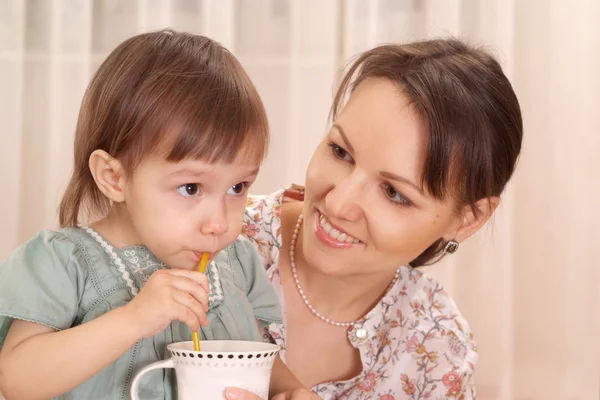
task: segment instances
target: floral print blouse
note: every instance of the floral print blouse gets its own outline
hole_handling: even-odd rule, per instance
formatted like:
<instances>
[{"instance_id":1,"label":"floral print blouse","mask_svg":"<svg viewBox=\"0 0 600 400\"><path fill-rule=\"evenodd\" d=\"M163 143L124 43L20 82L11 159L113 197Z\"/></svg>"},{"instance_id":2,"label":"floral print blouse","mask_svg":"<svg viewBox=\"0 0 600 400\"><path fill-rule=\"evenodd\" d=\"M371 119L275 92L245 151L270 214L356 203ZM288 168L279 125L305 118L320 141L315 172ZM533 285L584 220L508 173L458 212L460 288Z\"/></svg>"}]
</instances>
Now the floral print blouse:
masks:
<instances>
[{"instance_id":1,"label":"floral print blouse","mask_svg":"<svg viewBox=\"0 0 600 400\"><path fill-rule=\"evenodd\" d=\"M355 400L370 399L387 400L408 399L412 400L431 399L475 399L473 372L477 357L477 351L470 329L454 302L437 281L408 266L401 266L397 282L358 326L351 327L348 333L351 344L359 350L363 368L359 375L349 380L320 383L311 389L325 399L350 399ZM278 258L282 243L281 230L281 204L286 201L299 201L303 200L299 185L287 190L282 190L268 196L249 196L243 226L243 233L255 246L282 305L284 314L284 324L274 323L267 326L264 333L266 337L282 347L281 356L284 363L286 343L285 308L278 266ZM356 339L355 333L358 328L368 333L362 340Z\"/></svg>"}]
</instances>

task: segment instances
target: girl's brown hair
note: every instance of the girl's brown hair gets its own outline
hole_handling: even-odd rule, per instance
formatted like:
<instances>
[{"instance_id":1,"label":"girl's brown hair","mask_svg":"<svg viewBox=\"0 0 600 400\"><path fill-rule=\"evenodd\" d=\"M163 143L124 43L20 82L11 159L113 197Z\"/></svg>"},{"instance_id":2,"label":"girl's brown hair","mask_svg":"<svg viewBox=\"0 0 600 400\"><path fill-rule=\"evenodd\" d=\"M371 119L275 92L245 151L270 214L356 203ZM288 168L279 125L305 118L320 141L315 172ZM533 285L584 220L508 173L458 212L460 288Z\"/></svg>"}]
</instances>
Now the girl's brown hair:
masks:
<instances>
[{"instance_id":1,"label":"girl's brown hair","mask_svg":"<svg viewBox=\"0 0 600 400\"><path fill-rule=\"evenodd\" d=\"M210 162L230 162L240 155L262 161L268 147L269 129L265 109L258 93L247 75L235 57L218 43L206 37L168 30L164 31L141 34L124 41L105 60L92 79L84 96L77 124L74 148L74 167L72 177L60 204L59 219L61 226L77 226L84 215L86 219L102 217L109 211L110 203L97 187L88 166L90 155L97 149L103 150L121 162L127 174L131 174L145 154L166 150L166 160L176 162L188 158L200 159Z\"/></svg>"},{"instance_id":2,"label":"girl's brown hair","mask_svg":"<svg viewBox=\"0 0 600 400\"><path fill-rule=\"evenodd\" d=\"M423 170L422 184L435 199L444 200L450 194L457 203L457 210L469 205L477 215L476 201L500 195L514 171L521 147L523 132L523 124L519 103L511 85L498 62L488 53L456 39L438 39L401 45L383 45L363 53L351 63L341 81L330 112L330 119L335 120L341 110L347 97L362 82L370 78L383 78L395 83L419 113L427 128L427 154ZM410 264L415 267L426 264L442 254L445 243L440 238Z\"/></svg>"}]
</instances>

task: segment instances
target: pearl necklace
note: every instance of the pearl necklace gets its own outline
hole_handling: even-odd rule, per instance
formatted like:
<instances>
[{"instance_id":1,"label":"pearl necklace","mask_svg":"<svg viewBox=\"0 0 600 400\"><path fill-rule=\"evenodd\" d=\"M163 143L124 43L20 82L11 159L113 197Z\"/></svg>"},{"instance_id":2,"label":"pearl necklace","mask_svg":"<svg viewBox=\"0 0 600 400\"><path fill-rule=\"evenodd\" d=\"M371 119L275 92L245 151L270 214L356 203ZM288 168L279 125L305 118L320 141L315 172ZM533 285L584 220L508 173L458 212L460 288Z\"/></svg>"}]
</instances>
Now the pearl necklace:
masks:
<instances>
[{"instance_id":1,"label":"pearl necklace","mask_svg":"<svg viewBox=\"0 0 600 400\"><path fill-rule=\"evenodd\" d=\"M303 219L303 215L300 214L294 229L290 244L289 256L292 273L296 286L305 304L312 313L314 315L323 321L329 324L342 327L348 327L355 326L362 322L366 319L366 316L354 321L346 322L334 321L324 316L315 309L306 297L298 279L295 261L295 245ZM395 276L388 287L385 294L387 294L399 278L399 268L396 272ZM360 328L356 335L360 337L361 336L366 335L366 331Z\"/></svg>"}]
</instances>

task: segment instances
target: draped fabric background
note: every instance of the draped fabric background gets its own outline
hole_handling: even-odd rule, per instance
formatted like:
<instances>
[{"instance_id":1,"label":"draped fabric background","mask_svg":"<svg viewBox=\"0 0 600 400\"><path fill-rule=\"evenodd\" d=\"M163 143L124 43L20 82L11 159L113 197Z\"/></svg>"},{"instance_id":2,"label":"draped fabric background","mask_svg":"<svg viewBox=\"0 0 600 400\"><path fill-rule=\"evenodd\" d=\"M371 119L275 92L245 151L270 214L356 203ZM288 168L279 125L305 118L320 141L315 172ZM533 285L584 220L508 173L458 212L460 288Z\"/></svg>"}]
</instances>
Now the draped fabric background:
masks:
<instances>
[{"instance_id":1,"label":"draped fabric background","mask_svg":"<svg viewBox=\"0 0 600 400\"><path fill-rule=\"evenodd\" d=\"M57 206L71 169L73 132L81 98L91 74L120 41L139 32L168 26L214 37L235 53L251 75L267 106L273 134L270 156L253 191L267 193L293 182L302 183L306 164L326 129L326 119L337 73L349 57L378 43L454 35L488 46L499 57L521 100L525 123L525 144L517 172L504 197L500 210L489 227L465 244L454 257L427 271L442 281L472 325L481 353L476 375L480 399L598 399L600 383L599 318L600 307L598 262L595 251L600 220L600 53L600 0L174 0L0 0L0 200L0 259L4 259L14 247L40 229L55 227Z\"/></svg>"}]
</instances>

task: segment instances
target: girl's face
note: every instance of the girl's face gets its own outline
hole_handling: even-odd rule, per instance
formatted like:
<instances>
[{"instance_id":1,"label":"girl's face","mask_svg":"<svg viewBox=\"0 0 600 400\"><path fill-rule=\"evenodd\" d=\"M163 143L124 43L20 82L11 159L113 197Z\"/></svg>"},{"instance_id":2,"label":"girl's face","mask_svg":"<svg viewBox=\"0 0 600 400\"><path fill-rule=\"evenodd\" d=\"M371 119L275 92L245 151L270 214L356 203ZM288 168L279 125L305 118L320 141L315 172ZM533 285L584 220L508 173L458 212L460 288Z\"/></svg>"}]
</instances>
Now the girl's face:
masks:
<instances>
[{"instance_id":1,"label":"girl's face","mask_svg":"<svg viewBox=\"0 0 600 400\"><path fill-rule=\"evenodd\" d=\"M442 202L432 197L421 183L422 170L426 154L426 129L422 121L397 86L387 80L375 79L365 81L357 87L329 132L312 157L306 176L306 186L304 210L305 222L303 233L303 254L307 261L327 275L343 275L381 273L390 274L401 265L409 263L439 238L454 239L463 219L456 213L456 203L450 198Z\"/></svg>"},{"instance_id":2,"label":"girl's face","mask_svg":"<svg viewBox=\"0 0 600 400\"><path fill-rule=\"evenodd\" d=\"M156 256L171 267L190 270L196 268L203 252L209 252L212 259L218 252L234 242L240 233L249 186L255 181L260 164L241 157L230 163L218 163L210 164L197 160L185 160L175 163L165 161L163 157L149 155L145 157L122 186L125 207L130 229L128 242L135 244L143 244Z\"/></svg>"}]
</instances>

